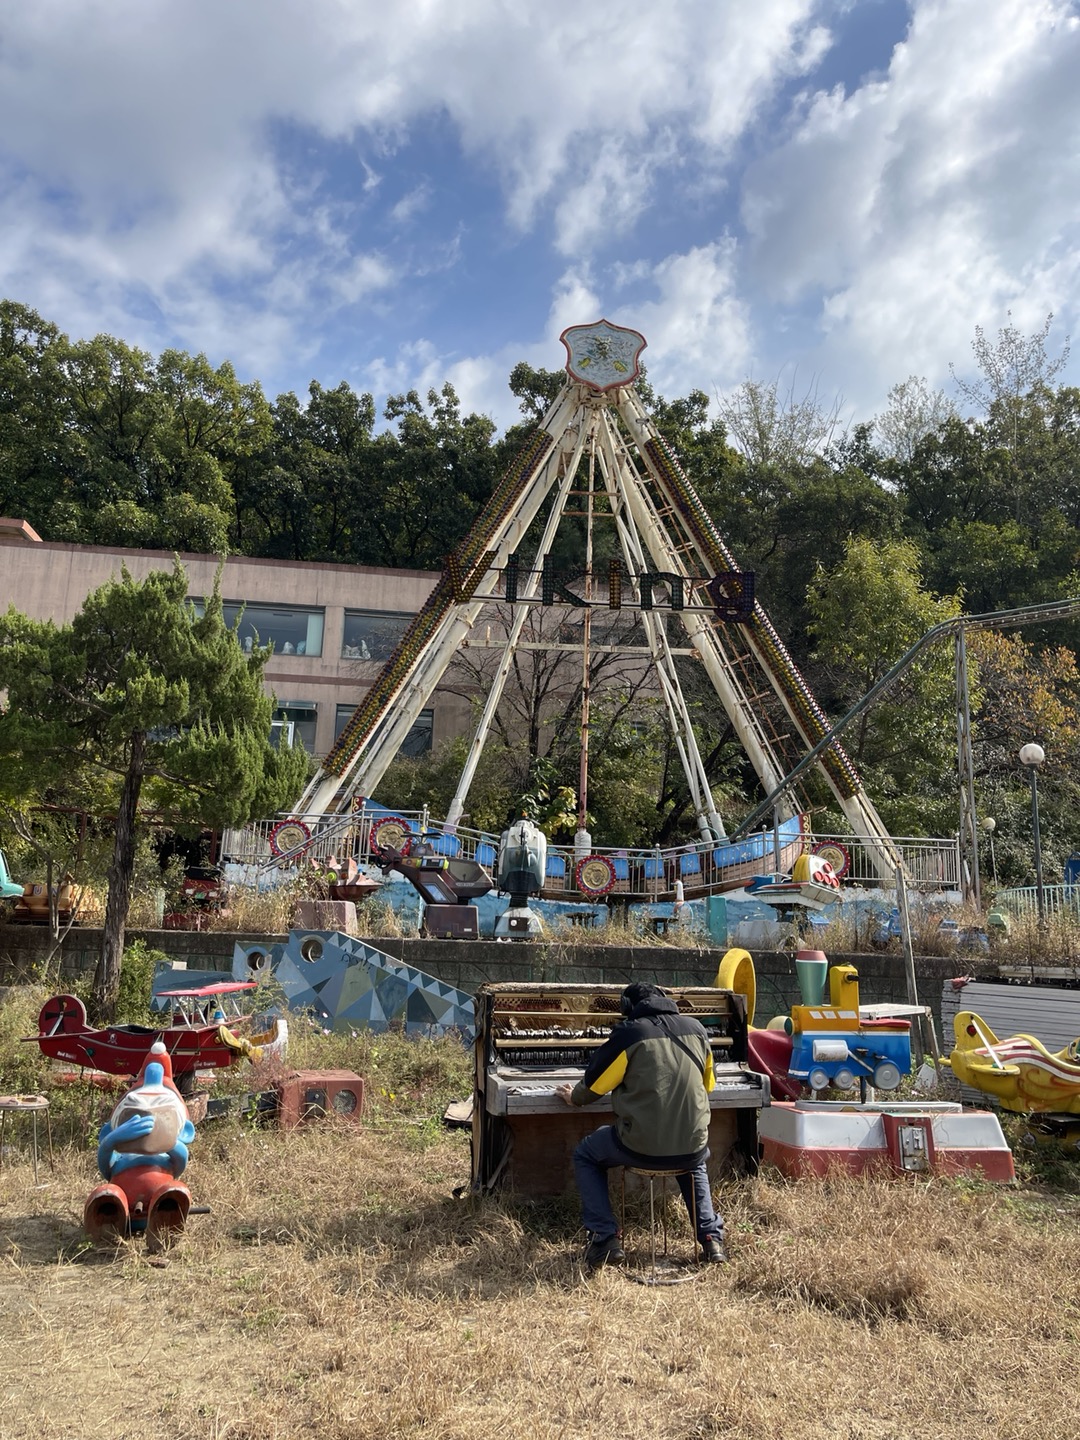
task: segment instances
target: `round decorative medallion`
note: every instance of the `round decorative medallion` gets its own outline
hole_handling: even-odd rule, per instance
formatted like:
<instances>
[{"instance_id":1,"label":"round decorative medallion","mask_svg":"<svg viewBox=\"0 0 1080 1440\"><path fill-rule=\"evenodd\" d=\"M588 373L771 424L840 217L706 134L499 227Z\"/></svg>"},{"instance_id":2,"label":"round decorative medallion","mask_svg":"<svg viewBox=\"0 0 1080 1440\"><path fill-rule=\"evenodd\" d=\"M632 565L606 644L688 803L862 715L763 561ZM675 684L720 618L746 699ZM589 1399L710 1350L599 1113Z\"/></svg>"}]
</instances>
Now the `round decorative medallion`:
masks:
<instances>
[{"instance_id":1,"label":"round decorative medallion","mask_svg":"<svg viewBox=\"0 0 1080 1440\"><path fill-rule=\"evenodd\" d=\"M599 896L608 893L614 885L616 877L613 862L607 856L591 855L578 862L574 872L575 887L583 893Z\"/></svg>"},{"instance_id":2,"label":"round decorative medallion","mask_svg":"<svg viewBox=\"0 0 1080 1440\"><path fill-rule=\"evenodd\" d=\"M812 853L829 863L832 869L833 873L838 879L844 876L850 868L851 861L849 852L840 842L828 841L815 846Z\"/></svg>"},{"instance_id":3,"label":"round decorative medallion","mask_svg":"<svg viewBox=\"0 0 1080 1440\"><path fill-rule=\"evenodd\" d=\"M388 816L371 825L371 847L381 850L391 850L400 855L408 855L411 845L411 831L407 820L399 817Z\"/></svg>"},{"instance_id":4,"label":"round decorative medallion","mask_svg":"<svg viewBox=\"0 0 1080 1440\"><path fill-rule=\"evenodd\" d=\"M287 854L294 858L302 856L311 838L310 828L303 822L296 819L289 819L279 822L271 831L269 837L269 846L272 854L279 859Z\"/></svg>"}]
</instances>

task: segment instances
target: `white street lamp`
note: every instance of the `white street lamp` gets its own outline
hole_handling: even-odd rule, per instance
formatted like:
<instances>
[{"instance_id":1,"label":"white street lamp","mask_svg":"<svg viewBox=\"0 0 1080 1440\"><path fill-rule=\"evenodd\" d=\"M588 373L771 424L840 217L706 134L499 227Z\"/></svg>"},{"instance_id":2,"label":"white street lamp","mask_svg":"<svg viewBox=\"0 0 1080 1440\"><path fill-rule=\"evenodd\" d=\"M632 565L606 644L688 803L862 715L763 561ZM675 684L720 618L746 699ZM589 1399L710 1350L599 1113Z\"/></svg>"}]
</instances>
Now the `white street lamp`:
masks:
<instances>
[{"instance_id":1,"label":"white street lamp","mask_svg":"<svg viewBox=\"0 0 1080 1440\"><path fill-rule=\"evenodd\" d=\"M1029 742L1022 747L1019 753L1020 763L1028 769L1031 787L1037 908L1039 925L1044 926L1046 922L1046 910L1043 877L1040 826L1038 806L1037 779L1038 768L1045 762L1045 753L1042 747L1034 742Z\"/></svg>"},{"instance_id":2,"label":"white street lamp","mask_svg":"<svg viewBox=\"0 0 1080 1440\"><path fill-rule=\"evenodd\" d=\"M981 821L982 827L988 837L992 866L992 873L995 890L998 885L998 881L996 869L996 858L994 844L994 835L996 828L996 821L994 817L988 816Z\"/></svg>"}]
</instances>

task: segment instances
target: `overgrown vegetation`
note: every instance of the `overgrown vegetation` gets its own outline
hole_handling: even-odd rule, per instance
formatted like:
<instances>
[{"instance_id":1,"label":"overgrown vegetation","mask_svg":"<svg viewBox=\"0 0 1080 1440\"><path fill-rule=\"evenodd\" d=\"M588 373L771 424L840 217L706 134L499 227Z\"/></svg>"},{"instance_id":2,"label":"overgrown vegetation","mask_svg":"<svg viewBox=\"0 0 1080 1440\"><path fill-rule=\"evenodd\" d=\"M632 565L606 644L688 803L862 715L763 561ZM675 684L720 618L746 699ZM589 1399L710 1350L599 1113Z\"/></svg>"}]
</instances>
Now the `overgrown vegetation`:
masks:
<instances>
[{"instance_id":1,"label":"overgrown vegetation","mask_svg":"<svg viewBox=\"0 0 1080 1440\"><path fill-rule=\"evenodd\" d=\"M1017 1190L970 1182L834 1179L793 1183L770 1176L720 1186L731 1264L688 1285L653 1290L612 1271L586 1280L579 1263L583 1245L574 1199L534 1206L509 1195L454 1199L469 1174L469 1138L438 1123L447 1099L470 1093L471 1053L457 1041L323 1033L297 1025L289 1064L354 1069L368 1080L366 1123L315 1124L288 1133L253 1123L243 1109L199 1127L187 1176L199 1214L162 1271L152 1268L140 1241L103 1255L85 1245L78 1217L95 1176L92 1139L102 1096L53 1097L57 1158L34 1189L27 1134L9 1132L0 1179L0 1252L5 1260L0 1328L1 1440L174 1440L286 1440L315 1432L327 1440L394 1440L419 1433L460 1440L495 1431L507 1440L646 1433L660 1440L774 1440L798 1413L821 1440L965 1440L974 1432L1040 1440L1076 1416L1073 1364L1079 1319L1072 1259L1080 1233L1075 1158L1059 1179L1028 1173ZM38 998L22 991L0 1007L0 1089L43 1087L36 1047L20 1045ZM630 1198L625 1229L632 1267L647 1260L647 1213ZM677 1256L690 1249L682 1207L670 1208L671 1246ZM265 1081L250 1069L229 1074L249 1085ZM162 1367L131 1364L132 1346Z\"/></svg>"}]
</instances>

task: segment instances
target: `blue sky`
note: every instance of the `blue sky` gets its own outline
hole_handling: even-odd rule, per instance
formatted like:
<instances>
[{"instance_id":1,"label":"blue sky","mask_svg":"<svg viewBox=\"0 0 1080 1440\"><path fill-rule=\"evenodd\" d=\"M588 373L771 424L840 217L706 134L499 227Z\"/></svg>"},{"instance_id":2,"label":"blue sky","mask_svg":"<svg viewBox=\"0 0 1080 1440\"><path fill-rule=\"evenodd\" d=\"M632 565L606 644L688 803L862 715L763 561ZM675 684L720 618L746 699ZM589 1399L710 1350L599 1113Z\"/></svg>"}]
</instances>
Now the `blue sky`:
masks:
<instances>
[{"instance_id":1,"label":"blue sky","mask_svg":"<svg viewBox=\"0 0 1080 1440\"><path fill-rule=\"evenodd\" d=\"M844 419L867 419L884 408L890 387L914 374L953 395L949 364L967 370L975 327L1036 329L1053 310L1052 350L1060 351L1080 312L1080 22L1076 0L600 0L584 5L488 0L35 0L0 17L0 295L31 305L75 338L108 332L156 353L170 345L224 360L274 394L343 381L377 394L452 380L466 405L507 424L516 414L505 380L518 359L555 369L563 363L560 330L604 316L644 332L649 376L664 394L726 394L748 377L841 402ZM1076 359L1058 378L1080 384Z\"/></svg>"}]
</instances>

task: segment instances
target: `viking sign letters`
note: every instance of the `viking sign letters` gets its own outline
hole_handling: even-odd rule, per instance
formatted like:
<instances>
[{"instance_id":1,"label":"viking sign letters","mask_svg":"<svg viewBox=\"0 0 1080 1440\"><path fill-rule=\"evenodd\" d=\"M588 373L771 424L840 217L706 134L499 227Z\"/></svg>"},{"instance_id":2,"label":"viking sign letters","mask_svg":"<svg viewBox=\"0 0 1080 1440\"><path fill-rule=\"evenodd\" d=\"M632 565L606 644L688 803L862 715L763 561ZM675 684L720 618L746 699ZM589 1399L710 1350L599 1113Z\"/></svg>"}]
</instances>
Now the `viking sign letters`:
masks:
<instances>
[{"instance_id":1,"label":"viking sign letters","mask_svg":"<svg viewBox=\"0 0 1080 1440\"><path fill-rule=\"evenodd\" d=\"M646 571L630 575L619 560L613 559L608 562L606 594L603 598L587 599L573 589L583 578L580 570L571 572L560 571L549 555L542 563L539 603L544 606L561 605L584 609L604 606L612 611L626 608L650 611L656 609L709 611L722 622L746 621L753 612L755 600L755 573L747 571L731 571L707 581L693 580L676 573ZM522 578L534 572L522 570L517 554L509 556L503 572L505 601L510 604L536 603L536 599L520 594ZM637 586L638 601L634 601L630 588L633 584ZM594 584L601 577L593 575Z\"/></svg>"}]
</instances>

